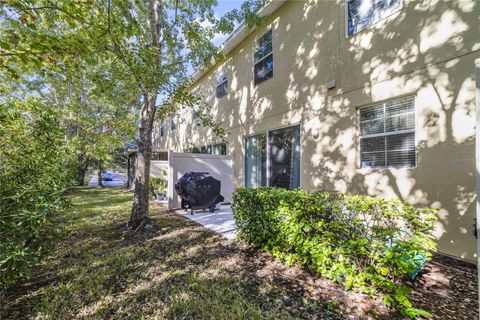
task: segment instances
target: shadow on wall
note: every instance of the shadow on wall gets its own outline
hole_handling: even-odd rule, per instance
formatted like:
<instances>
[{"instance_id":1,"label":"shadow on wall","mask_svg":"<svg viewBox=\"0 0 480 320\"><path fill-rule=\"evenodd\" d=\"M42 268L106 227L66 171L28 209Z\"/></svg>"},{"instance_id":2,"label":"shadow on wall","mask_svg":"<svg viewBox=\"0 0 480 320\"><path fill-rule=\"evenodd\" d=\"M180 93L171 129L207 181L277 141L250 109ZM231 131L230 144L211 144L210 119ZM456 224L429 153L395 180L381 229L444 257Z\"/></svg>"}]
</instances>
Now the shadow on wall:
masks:
<instances>
[{"instance_id":1,"label":"shadow on wall","mask_svg":"<svg viewBox=\"0 0 480 320\"><path fill-rule=\"evenodd\" d=\"M345 36L344 1L312 1L289 1L237 47L223 64L202 77L194 89L202 92L211 108L211 112L229 133L228 139L229 153L234 156L236 186L242 185L243 167L243 139L247 135L297 123L301 123L302 137L302 187L311 190L324 190L392 196L423 206L440 208L440 218L437 234L440 251L473 260L476 250L475 240L472 234L474 212L475 190L474 138L475 134L475 94L474 59L480 57L479 23L480 2L475 0L447 1L434 0L414 1L405 0L403 8L389 17L350 37ZM360 169L358 119L358 108L372 103L408 95L415 95L416 117L417 164L416 169ZM253 85L253 48L256 40L269 29L273 28L274 77L258 85ZM180 146L188 144L204 145L211 141L211 130L197 126L189 114L181 116L185 119L182 129L166 142L166 148L181 151ZM221 70L226 70L229 78L229 90L227 96L220 99L215 98L215 74ZM326 89L328 80L336 80L336 88Z\"/></svg>"},{"instance_id":2,"label":"shadow on wall","mask_svg":"<svg viewBox=\"0 0 480 320\"><path fill-rule=\"evenodd\" d=\"M303 186L307 188L379 195L394 196L416 204L440 209L437 233L440 251L473 260L476 252L475 241L472 233L476 199L474 151L475 121L475 96L474 59L479 57L480 42L474 38L480 30L477 20L480 12L479 3L475 1L443 2L426 1L406 2L404 9L387 20L359 33L348 39L344 39L343 26L337 26L341 41L338 65L340 65L337 81L341 86L333 92L328 94L324 86L320 86L312 97L317 102L304 109L304 137L301 150L316 150L303 158ZM416 95L416 111L417 167L413 169L360 169L357 108L368 103L411 94ZM316 43L304 40L300 46L302 54L299 60L308 62L313 53L324 51ZM296 62L293 73L320 74L327 70L315 70L314 63L306 69ZM295 97L305 94L297 89L289 94ZM292 80L289 88L295 88L297 82ZM319 34L312 37L322 39L325 35ZM310 11L306 3L306 16Z\"/></svg>"}]
</instances>

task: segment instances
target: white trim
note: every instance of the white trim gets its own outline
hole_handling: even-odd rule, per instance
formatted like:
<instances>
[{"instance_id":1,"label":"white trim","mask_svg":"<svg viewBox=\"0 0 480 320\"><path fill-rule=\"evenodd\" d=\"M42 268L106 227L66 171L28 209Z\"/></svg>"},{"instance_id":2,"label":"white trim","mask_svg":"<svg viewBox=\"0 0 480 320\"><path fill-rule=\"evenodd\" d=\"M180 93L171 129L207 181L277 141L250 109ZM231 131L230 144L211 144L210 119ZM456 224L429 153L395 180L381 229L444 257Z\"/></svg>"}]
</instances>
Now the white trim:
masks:
<instances>
[{"instance_id":1,"label":"white trim","mask_svg":"<svg viewBox=\"0 0 480 320\"><path fill-rule=\"evenodd\" d=\"M388 132L374 134L366 135L360 135L360 139L374 138L378 137L382 137L396 135L411 133L416 131L416 128L412 129L400 130L396 131Z\"/></svg>"},{"instance_id":2,"label":"white trim","mask_svg":"<svg viewBox=\"0 0 480 320\"><path fill-rule=\"evenodd\" d=\"M266 59L271 55L273 55L273 49L272 47L272 51L264 56L260 59L258 61L254 62L254 66L255 66L259 63Z\"/></svg>"},{"instance_id":3,"label":"white trim","mask_svg":"<svg viewBox=\"0 0 480 320\"><path fill-rule=\"evenodd\" d=\"M399 97L394 97L390 99L383 100L380 102L376 102L357 108L358 128L357 126L359 141L358 149L359 161L358 165L360 169L377 169L400 168L416 168L418 165L418 146L416 130L417 130L417 120L416 95L406 95ZM399 135L410 133L414 133L415 166L408 166L396 167L387 165L387 160L388 154L386 140L384 145L385 151L365 152L366 153L379 153L384 152L385 160L385 166L362 166L362 160L361 143L362 139L377 138ZM403 115L414 114L414 128L410 129L386 132L386 119L392 116L387 116L386 111L387 102L392 102L406 100L410 99L413 99L413 111L401 113ZM384 128L384 132L380 133L363 135L361 134L362 124L374 120L383 121ZM361 121L361 110L373 107L383 107L383 117L370 120ZM403 150L390 150L393 151L405 151Z\"/></svg>"},{"instance_id":4,"label":"white trim","mask_svg":"<svg viewBox=\"0 0 480 320\"><path fill-rule=\"evenodd\" d=\"M274 68L275 70L274 53L274 38L273 27L270 27L267 31L262 34L258 40L257 38L254 44L253 57L253 73L252 71L253 77L253 86L255 87L268 80L274 77L275 73ZM260 63L270 57L271 55L272 57L272 77L264 80L258 83L256 83L255 78L256 77L255 70L256 65ZM264 36L269 32L271 32L271 40L272 48L271 52L265 55L260 59L257 61L255 61L255 53L257 49L257 42Z\"/></svg>"},{"instance_id":5,"label":"white trim","mask_svg":"<svg viewBox=\"0 0 480 320\"><path fill-rule=\"evenodd\" d=\"M411 114L415 114L415 112L413 111L409 112L405 112L389 116L388 117L384 116L383 119L390 118L394 117L407 115ZM361 119L360 123L371 122L382 119L383 118L374 118L376 119L370 119L364 120L362 121Z\"/></svg>"}]
</instances>

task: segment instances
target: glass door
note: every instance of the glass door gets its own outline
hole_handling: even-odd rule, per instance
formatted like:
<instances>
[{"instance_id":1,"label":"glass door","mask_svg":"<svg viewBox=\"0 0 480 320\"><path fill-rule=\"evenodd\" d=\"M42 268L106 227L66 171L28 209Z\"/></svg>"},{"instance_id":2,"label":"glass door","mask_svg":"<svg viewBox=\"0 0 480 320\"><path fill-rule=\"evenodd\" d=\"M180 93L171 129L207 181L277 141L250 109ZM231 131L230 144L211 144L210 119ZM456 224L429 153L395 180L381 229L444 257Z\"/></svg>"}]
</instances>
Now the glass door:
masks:
<instances>
[{"instance_id":1,"label":"glass door","mask_svg":"<svg viewBox=\"0 0 480 320\"><path fill-rule=\"evenodd\" d=\"M298 188L300 185L300 134L299 125L296 126L280 129L268 132L268 151L269 156L268 175L269 186L291 189Z\"/></svg>"},{"instance_id":2,"label":"glass door","mask_svg":"<svg viewBox=\"0 0 480 320\"><path fill-rule=\"evenodd\" d=\"M245 154L245 187L252 188L262 186L266 186L267 179L266 176L267 163L266 148L266 134L260 134L254 136L246 137L245 140L246 151Z\"/></svg>"}]
</instances>

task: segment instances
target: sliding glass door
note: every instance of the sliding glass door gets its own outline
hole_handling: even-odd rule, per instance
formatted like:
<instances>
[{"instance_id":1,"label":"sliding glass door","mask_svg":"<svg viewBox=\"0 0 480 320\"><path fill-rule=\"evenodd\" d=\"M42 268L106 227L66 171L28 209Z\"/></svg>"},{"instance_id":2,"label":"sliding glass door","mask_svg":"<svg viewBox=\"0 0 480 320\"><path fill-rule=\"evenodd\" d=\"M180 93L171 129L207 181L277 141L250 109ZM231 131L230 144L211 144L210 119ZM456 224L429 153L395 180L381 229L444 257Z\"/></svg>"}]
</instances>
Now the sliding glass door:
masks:
<instances>
[{"instance_id":1,"label":"sliding glass door","mask_svg":"<svg viewBox=\"0 0 480 320\"><path fill-rule=\"evenodd\" d=\"M245 144L246 148L245 153L245 186L249 188L255 188L261 186L266 186L267 177L266 176L266 138L265 134L261 134L245 138Z\"/></svg>"},{"instance_id":2,"label":"sliding glass door","mask_svg":"<svg viewBox=\"0 0 480 320\"><path fill-rule=\"evenodd\" d=\"M269 186L279 187L289 189L299 188L300 184L300 155L299 132L299 126L296 126L272 131L268 132L269 142L268 146L269 152Z\"/></svg>"},{"instance_id":3,"label":"sliding glass door","mask_svg":"<svg viewBox=\"0 0 480 320\"><path fill-rule=\"evenodd\" d=\"M245 138L245 186L253 188L261 186L271 186L291 189L300 187L300 130L299 125L275 130Z\"/></svg>"}]
</instances>

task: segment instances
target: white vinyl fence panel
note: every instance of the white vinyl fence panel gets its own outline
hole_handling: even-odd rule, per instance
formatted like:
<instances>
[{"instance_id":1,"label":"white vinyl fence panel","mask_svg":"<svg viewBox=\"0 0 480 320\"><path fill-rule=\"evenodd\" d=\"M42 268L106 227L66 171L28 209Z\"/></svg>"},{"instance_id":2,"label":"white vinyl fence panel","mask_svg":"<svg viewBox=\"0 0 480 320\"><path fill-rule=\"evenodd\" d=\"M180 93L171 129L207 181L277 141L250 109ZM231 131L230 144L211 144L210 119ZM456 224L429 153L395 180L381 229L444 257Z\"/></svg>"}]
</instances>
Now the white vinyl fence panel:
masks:
<instances>
[{"instance_id":1,"label":"white vinyl fence panel","mask_svg":"<svg viewBox=\"0 0 480 320\"><path fill-rule=\"evenodd\" d=\"M184 174L192 171L197 172L207 172L213 177L221 181L221 195L225 197L225 202L231 202L234 189L233 176L233 160L232 156L226 156L206 154L175 153L169 150L168 159L168 209L172 210L180 207L180 200L175 191L174 186L176 183Z\"/></svg>"},{"instance_id":2,"label":"white vinyl fence panel","mask_svg":"<svg viewBox=\"0 0 480 320\"><path fill-rule=\"evenodd\" d=\"M168 161L152 160L151 162L150 175L153 177L161 178L163 180L167 182L168 180L168 172L169 168ZM166 175L163 173L167 173Z\"/></svg>"}]
</instances>

